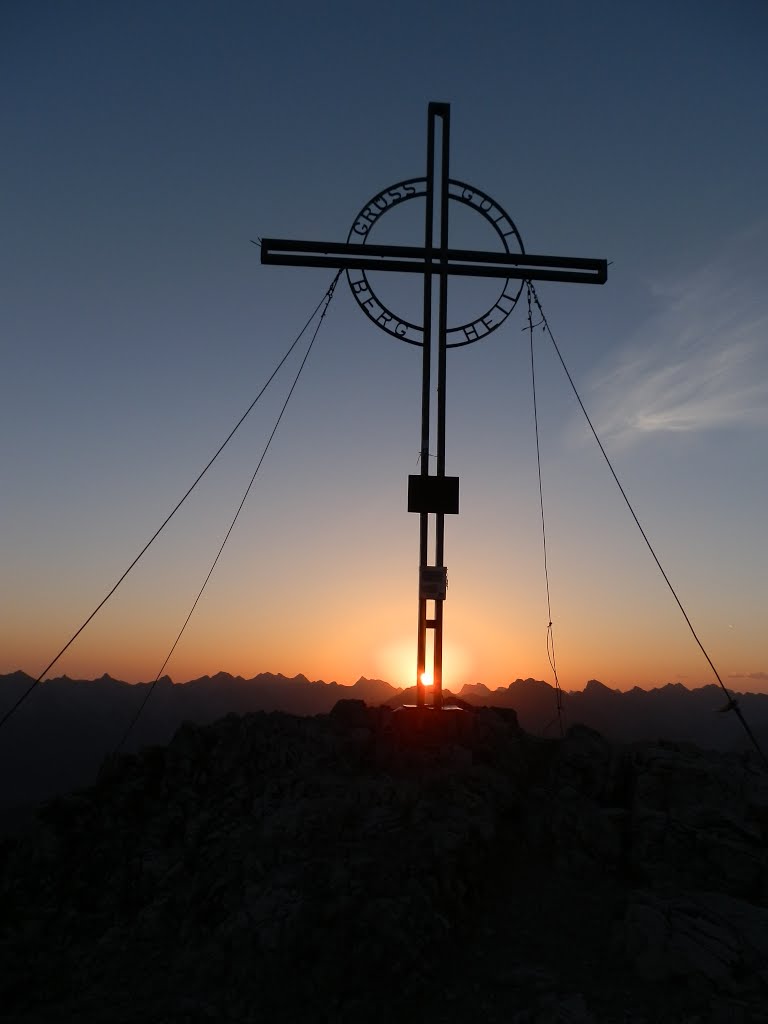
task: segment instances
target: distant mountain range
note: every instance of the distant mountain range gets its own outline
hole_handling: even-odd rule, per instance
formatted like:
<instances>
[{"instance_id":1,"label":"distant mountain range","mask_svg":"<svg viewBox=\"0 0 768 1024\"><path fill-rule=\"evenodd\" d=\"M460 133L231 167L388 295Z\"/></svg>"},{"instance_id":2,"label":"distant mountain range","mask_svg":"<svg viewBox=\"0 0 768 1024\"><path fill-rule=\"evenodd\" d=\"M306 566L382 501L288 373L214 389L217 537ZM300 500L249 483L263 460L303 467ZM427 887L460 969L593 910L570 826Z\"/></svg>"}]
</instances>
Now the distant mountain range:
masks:
<instances>
[{"instance_id":1,"label":"distant mountain range","mask_svg":"<svg viewBox=\"0 0 768 1024\"><path fill-rule=\"evenodd\" d=\"M128 684L105 675L96 680L74 680L65 676L43 682L0 731L0 809L28 803L92 783L104 756L117 747L151 684ZM340 698L360 699L370 705L415 703L415 688L399 689L382 680L361 678L352 686L267 673L248 679L223 672L175 685L168 676L159 680L124 749L128 751L168 742L183 721L205 724L231 713L283 711L302 716L328 713ZM626 742L664 738L722 750L744 750L749 743L734 713L718 714L726 699L716 684L690 690L678 683L649 690L615 691L592 679L583 690L563 694L563 724L585 723L614 741ZM559 731L554 689L548 683L528 678L492 690L482 684L466 684L457 695L446 691L446 700L456 699L469 705L514 708L523 729L537 735L557 736ZM736 694L744 714L761 744L768 748L768 694ZM24 672L0 676L0 714L7 710L34 681Z\"/></svg>"}]
</instances>

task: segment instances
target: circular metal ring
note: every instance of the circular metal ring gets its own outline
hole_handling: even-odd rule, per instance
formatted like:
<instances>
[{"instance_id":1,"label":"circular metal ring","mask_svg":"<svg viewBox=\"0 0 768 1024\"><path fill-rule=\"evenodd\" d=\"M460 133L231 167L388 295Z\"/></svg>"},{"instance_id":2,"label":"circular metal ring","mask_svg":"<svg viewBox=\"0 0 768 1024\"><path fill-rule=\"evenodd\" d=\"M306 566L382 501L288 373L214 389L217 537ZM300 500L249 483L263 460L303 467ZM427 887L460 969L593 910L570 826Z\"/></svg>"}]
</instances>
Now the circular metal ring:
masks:
<instances>
[{"instance_id":1,"label":"circular metal ring","mask_svg":"<svg viewBox=\"0 0 768 1024\"><path fill-rule=\"evenodd\" d=\"M372 322L392 336L409 344L423 346L423 327L396 315L377 297L363 269L348 269L346 273L352 293L359 306ZM354 221L347 238L348 243L365 244L374 225L386 212L409 200L427 197L427 178L407 179L385 189L372 198L361 210ZM520 254L525 251L520 235L513 221L502 207L486 193L461 181L449 179L449 199L462 203L480 214L494 229L506 252L512 252L510 241L515 243ZM461 325L447 329L447 347L461 347L485 338L504 322L516 305L524 285L523 280L518 283L507 277L496 301L484 315Z\"/></svg>"}]
</instances>

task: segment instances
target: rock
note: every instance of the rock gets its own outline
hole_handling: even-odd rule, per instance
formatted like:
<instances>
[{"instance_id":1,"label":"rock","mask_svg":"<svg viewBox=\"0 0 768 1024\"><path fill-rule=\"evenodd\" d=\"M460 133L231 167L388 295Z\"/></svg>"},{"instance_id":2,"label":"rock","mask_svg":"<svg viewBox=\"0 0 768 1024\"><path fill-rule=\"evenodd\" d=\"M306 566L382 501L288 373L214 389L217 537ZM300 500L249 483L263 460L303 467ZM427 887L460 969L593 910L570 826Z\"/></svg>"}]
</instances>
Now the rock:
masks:
<instances>
[{"instance_id":1,"label":"rock","mask_svg":"<svg viewBox=\"0 0 768 1024\"><path fill-rule=\"evenodd\" d=\"M0 959L0 998L11 1020L31 1021L254 1020L254 1006L262 1019L388 1022L399 1017L431 1024L481 1016L488 1021L626 1022L707 1020L710 1009L756 1021L766 982L766 780L744 758L669 744L616 747L586 727L574 727L563 740L537 740L520 731L514 715L496 711L404 712L339 701L330 715L303 719L275 712L228 716L208 726L183 725L168 746L106 761L95 788L46 805L31 830L0 840ZM619 920L616 962L626 955L628 992L601 970L614 920ZM503 946L517 935L523 905L529 907L514 963L504 961ZM454 969L459 933L472 956ZM573 902L573 891L589 894L590 903Z\"/></svg>"},{"instance_id":2,"label":"rock","mask_svg":"<svg viewBox=\"0 0 768 1024\"><path fill-rule=\"evenodd\" d=\"M628 955L639 976L650 982L673 982L684 985L699 995L709 996L714 992L734 996L768 997L768 910L720 893L706 892L691 892L684 895L664 896L648 892L637 892L628 906L622 938Z\"/></svg>"},{"instance_id":3,"label":"rock","mask_svg":"<svg viewBox=\"0 0 768 1024\"><path fill-rule=\"evenodd\" d=\"M331 721L343 728L360 727L367 728L369 720L368 710L364 701L360 699L339 699L330 712Z\"/></svg>"}]
</instances>

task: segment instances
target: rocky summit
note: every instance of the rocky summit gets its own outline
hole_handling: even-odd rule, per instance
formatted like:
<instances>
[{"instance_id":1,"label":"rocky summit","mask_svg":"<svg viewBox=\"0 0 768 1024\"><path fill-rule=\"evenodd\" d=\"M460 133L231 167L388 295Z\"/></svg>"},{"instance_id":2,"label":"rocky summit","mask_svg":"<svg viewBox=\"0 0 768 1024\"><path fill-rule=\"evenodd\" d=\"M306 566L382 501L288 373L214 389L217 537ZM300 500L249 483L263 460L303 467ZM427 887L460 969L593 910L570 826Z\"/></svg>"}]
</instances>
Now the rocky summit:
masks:
<instances>
[{"instance_id":1,"label":"rocky summit","mask_svg":"<svg viewBox=\"0 0 768 1024\"><path fill-rule=\"evenodd\" d=\"M399 711L346 700L329 714L300 718L277 712L228 716L209 726L182 725L169 745L107 759L93 788L47 802L25 829L1 839L0 1007L7 1022L327 1022L515 1023L768 1022L768 775L750 754L715 753L676 743L615 745L580 725L560 739L536 739L520 729L512 709L433 712Z\"/></svg>"}]
</instances>

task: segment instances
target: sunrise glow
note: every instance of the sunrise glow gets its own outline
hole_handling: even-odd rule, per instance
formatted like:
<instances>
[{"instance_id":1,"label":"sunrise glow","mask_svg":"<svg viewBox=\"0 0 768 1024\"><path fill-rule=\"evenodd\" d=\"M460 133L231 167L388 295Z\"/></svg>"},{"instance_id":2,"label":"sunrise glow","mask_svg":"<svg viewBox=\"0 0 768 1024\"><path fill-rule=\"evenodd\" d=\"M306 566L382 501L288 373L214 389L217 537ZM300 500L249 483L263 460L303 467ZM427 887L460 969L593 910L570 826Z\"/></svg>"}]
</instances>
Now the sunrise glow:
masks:
<instances>
[{"instance_id":1,"label":"sunrise glow","mask_svg":"<svg viewBox=\"0 0 768 1024\"><path fill-rule=\"evenodd\" d=\"M549 41L506 59L513 5L494 5L497 33L479 16L465 25L416 10L377 27L376 57L349 42L370 19L325 11L314 29L281 52L293 16L280 5L222 5L214 20L225 43L210 48L210 82L190 57L209 36L204 4L178 21L166 12L151 54L139 15L117 4L92 17L78 5L15 5L4 72L14 82L4 124L7 262L0 331L11 355L2 375L3 505L0 538L0 672L40 673L80 628L172 510L268 380L273 380L200 484L49 674L145 681L161 670L180 682L223 671L249 678L264 671L352 685L362 676L411 689L417 677L419 519L408 511L407 484L420 465L422 353L370 319L343 274L290 402L281 414L310 334L280 363L331 282L329 268L262 265L252 237L345 240L362 206L383 187L424 175L428 100L451 103L451 174L492 195L512 217L529 252L613 260L604 288L543 281L537 292L582 399L660 560L723 679L737 690L767 688L765 527L768 394L765 178L764 79L757 5L709 5L706 18L675 4L662 34L640 13L598 19L615 46L586 28L576 6L562 3L553 24L547 4L526 8L530 37ZM536 374L551 610L547 606L526 303L523 297L492 336L447 353L446 473L460 478L460 513L446 520L442 686L458 695L464 685L507 686L518 677L552 680L546 625L553 619L560 686L579 690L591 677L617 688L707 684L714 679L618 493L543 329L536 330ZM475 323L496 301L496 285L460 275L448 285L448 328ZM391 205L373 224L376 245L423 245L424 200ZM424 312L421 275L374 272L373 287L394 315L418 324ZM457 248L499 248L501 239L475 205L451 201L449 236ZM542 78L534 103L515 108L516 133L499 132L500 102L534 74ZM617 103L604 90L626 57L634 88ZM408 77L395 74L386 55L411 40ZM581 81L579 118L567 117L568 82ZM357 91L337 87L342 76L366 83L364 117ZM230 536L227 532L257 464L261 467ZM225 535L229 538L202 597L195 602ZM539 157L519 162L518 137ZM321 162L306 161L321 139ZM649 44L656 56L641 75ZM300 83L318 82L309 99Z\"/></svg>"}]
</instances>

